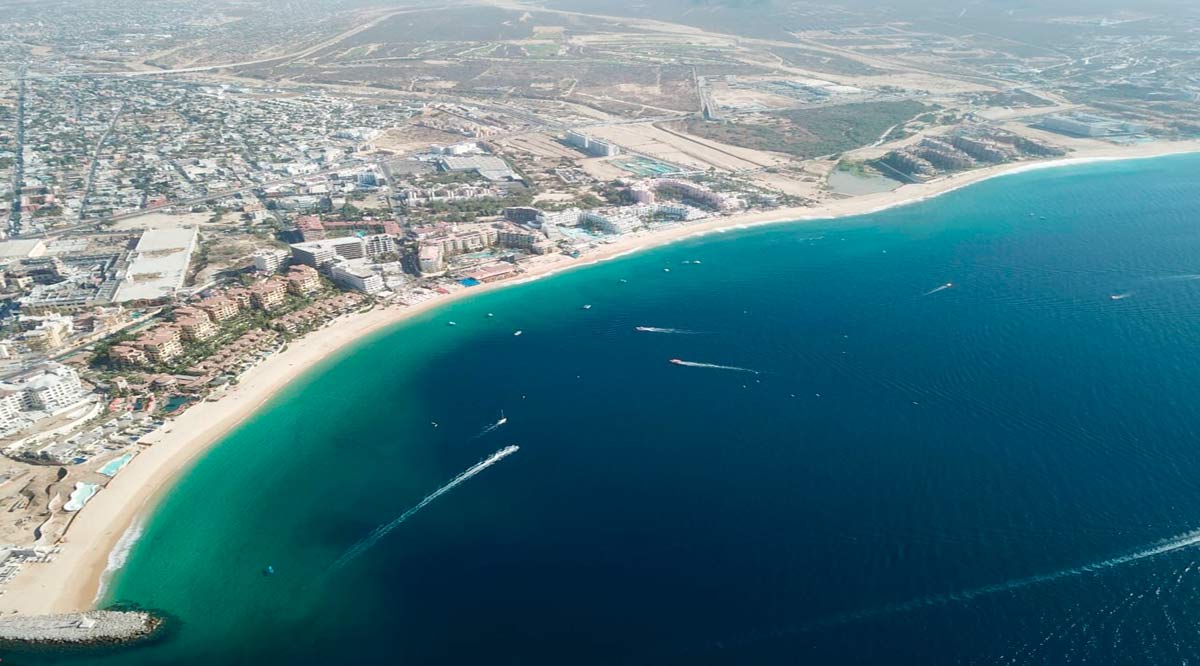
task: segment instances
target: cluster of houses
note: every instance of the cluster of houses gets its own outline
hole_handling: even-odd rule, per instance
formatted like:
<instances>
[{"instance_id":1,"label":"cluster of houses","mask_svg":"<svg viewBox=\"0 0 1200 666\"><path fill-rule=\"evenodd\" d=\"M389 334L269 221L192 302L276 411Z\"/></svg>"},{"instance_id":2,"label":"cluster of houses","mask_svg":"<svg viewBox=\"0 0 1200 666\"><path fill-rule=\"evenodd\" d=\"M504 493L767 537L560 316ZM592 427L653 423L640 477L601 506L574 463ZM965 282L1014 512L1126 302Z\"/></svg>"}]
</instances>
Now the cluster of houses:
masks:
<instances>
[{"instance_id":1,"label":"cluster of houses","mask_svg":"<svg viewBox=\"0 0 1200 666\"><path fill-rule=\"evenodd\" d=\"M247 311L254 310L270 313L279 309L286 301L289 293L299 296L307 296L321 290L320 276L309 266L291 266L286 275L274 275L247 287L235 287L174 310L174 321L159 323L145 330L132 341L114 346L109 353L110 362L119 367L135 367L170 363L184 354L186 343L200 343L214 338L220 331L222 326Z\"/></svg>"}]
</instances>

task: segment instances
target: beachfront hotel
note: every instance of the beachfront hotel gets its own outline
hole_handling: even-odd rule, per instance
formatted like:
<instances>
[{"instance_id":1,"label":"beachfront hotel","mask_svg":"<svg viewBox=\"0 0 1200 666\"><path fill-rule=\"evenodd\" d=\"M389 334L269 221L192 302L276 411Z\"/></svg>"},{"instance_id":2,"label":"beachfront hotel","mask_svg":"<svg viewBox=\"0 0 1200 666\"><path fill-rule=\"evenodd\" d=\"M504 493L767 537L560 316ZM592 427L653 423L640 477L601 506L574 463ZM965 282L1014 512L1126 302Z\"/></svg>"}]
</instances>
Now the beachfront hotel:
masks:
<instances>
[{"instance_id":1,"label":"beachfront hotel","mask_svg":"<svg viewBox=\"0 0 1200 666\"><path fill-rule=\"evenodd\" d=\"M357 265L346 262L339 262L331 267L330 272L331 278L338 284L348 288L368 294L373 294L383 291L385 287L382 277L366 266Z\"/></svg>"},{"instance_id":2,"label":"beachfront hotel","mask_svg":"<svg viewBox=\"0 0 1200 666\"><path fill-rule=\"evenodd\" d=\"M240 308L236 300L220 295L214 295L200 301L197 305L198 308L206 312L214 322L222 323L235 317L240 313Z\"/></svg>"},{"instance_id":3,"label":"beachfront hotel","mask_svg":"<svg viewBox=\"0 0 1200 666\"><path fill-rule=\"evenodd\" d=\"M287 291L287 282L278 278L273 278L268 280L254 284L249 289L251 301L255 307L264 311L270 311L285 302Z\"/></svg>"},{"instance_id":4,"label":"beachfront hotel","mask_svg":"<svg viewBox=\"0 0 1200 666\"><path fill-rule=\"evenodd\" d=\"M78 374L73 368L55 363L47 363L0 384L0 431L8 431L20 425L27 412L41 412L50 416L78 405L87 395Z\"/></svg>"},{"instance_id":5,"label":"beachfront hotel","mask_svg":"<svg viewBox=\"0 0 1200 666\"><path fill-rule=\"evenodd\" d=\"M183 351L181 330L175 326L167 325L160 325L153 328L139 336L134 344L138 348L142 349L150 360L161 363L167 363L181 355Z\"/></svg>"},{"instance_id":6,"label":"beachfront hotel","mask_svg":"<svg viewBox=\"0 0 1200 666\"><path fill-rule=\"evenodd\" d=\"M317 271L311 267L306 265L298 265L290 268L286 277L288 288L292 293L303 296L314 293L320 290L321 286L320 277Z\"/></svg>"},{"instance_id":7,"label":"beachfront hotel","mask_svg":"<svg viewBox=\"0 0 1200 666\"><path fill-rule=\"evenodd\" d=\"M198 308L192 307L183 307L175 311L175 323L180 327L183 337L189 341L200 342L212 338L217 334L218 330L206 312Z\"/></svg>"}]
</instances>

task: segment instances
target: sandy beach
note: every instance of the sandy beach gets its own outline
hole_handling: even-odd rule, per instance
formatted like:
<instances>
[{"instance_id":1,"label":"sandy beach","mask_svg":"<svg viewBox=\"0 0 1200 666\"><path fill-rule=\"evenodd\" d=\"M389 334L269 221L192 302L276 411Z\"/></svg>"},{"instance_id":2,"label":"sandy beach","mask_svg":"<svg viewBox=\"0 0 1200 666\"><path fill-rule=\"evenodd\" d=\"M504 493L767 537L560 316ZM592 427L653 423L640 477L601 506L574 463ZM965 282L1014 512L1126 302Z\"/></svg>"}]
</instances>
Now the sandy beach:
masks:
<instances>
[{"instance_id":1,"label":"sandy beach","mask_svg":"<svg viewBox=\"0 0 1200 666\"><path fill-rule=\"evenodd\" d=\"M575 260L560 254L532 263L527 273L511 280L456 291L413 306L388 306L339 319L331 325L290 344L286 350L262 362L218 400L197 404L146 439L154 443L137 457L80 511L61 545L61 551L50 563L28 564L0 597L0 613L46 614L92 609L112 552L130 525L149 515L158 499L208 448L264 404L283 387L333 353L371 333L452 301L690 237L727 230L780 222L823 219L864 214L937 196L989 178L1036 169L1098 161L1138 158L1200 151L1200 141L1132 145L1079 148L1069 158L1001 165L948 176L926 183L903 186L894 191L839 200L814 207L782 209L716 218L696 224L627 236Z\"/></svg>"}]
</instances>

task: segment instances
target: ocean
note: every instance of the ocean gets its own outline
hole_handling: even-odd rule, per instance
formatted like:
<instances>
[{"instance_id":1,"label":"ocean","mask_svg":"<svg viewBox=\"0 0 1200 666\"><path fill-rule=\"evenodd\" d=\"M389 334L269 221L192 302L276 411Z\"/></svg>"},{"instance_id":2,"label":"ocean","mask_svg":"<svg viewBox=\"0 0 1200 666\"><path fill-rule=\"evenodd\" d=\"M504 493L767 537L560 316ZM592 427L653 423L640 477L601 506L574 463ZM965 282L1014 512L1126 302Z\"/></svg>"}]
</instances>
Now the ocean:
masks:
<instances>
[{"instance_id":1,"label":"ocean","mask_svg":"<svg viewBox=\"0 0 1200 666\"><path fill-rule=\"evenodd\" d=\"M313 369L203 457L148 519L106 598L170 613L173 630L150 646L95 652L8 654L4 663L119 664L849 664L1114 664L1189 663L1200 651L1200 413L1200 155L1045 169L994 179L927 201L860 217L759 227L689 240L451 304L372 337Z\"/></svg>"}]
</instances>

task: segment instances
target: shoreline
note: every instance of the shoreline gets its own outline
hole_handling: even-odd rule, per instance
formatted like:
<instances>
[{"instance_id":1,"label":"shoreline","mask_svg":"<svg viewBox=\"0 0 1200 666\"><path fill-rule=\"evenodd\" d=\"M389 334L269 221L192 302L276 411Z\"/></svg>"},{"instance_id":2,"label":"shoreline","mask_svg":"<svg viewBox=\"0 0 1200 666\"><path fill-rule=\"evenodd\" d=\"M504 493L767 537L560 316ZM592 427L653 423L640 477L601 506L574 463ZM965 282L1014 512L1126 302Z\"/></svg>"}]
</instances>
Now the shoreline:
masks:
<instances>
[{"instance_id":1,"label":"shoreline","mask_svg":"<svg viewBox=\"0 0 1200 666\"><path fill-rule=\"evenodd\" d=\"M1042 169L1200 152L1200 140L1080 149L1065 157L992 166L901 187L892 191L831 201L809 208L788 208L717 217L694 224L628 235L575 260L560 254L531 265L527 273L511 279L439 295L412 306L385 306L343 317L289 344L286 350L270 357L246 373L239 383L216 400L199 403L144 439L152 444L138 455L74 517L73 524L60 545L61 551L51 562L27 564L0 597L0 614L38 615L88 610L97 607L98 591L108 584L110 557L133 525L144 523L166 491L211 447L305 373L372 334L458 300L543 278L564 271L607 261L690 238L772 224L829 220L868 214L920 202L993 178Z\"/></svg>"}]
</instances>

